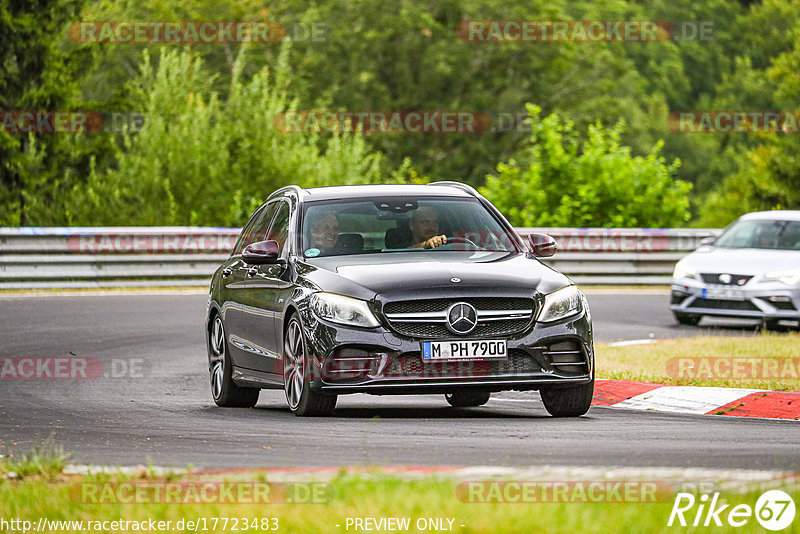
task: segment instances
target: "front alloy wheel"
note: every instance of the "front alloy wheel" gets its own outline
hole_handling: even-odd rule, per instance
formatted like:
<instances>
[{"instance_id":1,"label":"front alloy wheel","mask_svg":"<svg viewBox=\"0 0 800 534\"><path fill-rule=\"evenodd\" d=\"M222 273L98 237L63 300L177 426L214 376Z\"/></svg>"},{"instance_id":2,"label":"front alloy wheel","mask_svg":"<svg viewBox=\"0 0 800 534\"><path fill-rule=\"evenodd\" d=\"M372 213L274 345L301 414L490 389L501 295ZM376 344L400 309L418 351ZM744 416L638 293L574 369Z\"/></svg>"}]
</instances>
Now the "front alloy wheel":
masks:
<instances>
[{"instance_id":1,"label":"front alloy wheel","mask_svg":"<svg viewBox=\"0 0 800 534\"><path fill-rule=\"evenodd\" d=\"M223 407L253 407L257 403L260 391L256 388L244 388L235 384L232 379L232 364L227 348L227 344L223 322L221 317L217 315L209 331L209 345L211 354L210 363L210 375L212 396L216 404Z\"/></svg>"},{"instance_id":2,"label":"front alloy wheel","mask_svg":"<svg viewBox=\"0 0 800 534\"><path fill-rule=\"evenodd\" d=\"M289 408L296 416L321 416L330 415L334 410L337 399L337 395L327 395L311 391L310 386L311 363L307 355L306 344L299 319L294 315L290 320L287 328L284 343L284 387Z\"/></svg>"}]
</instances>

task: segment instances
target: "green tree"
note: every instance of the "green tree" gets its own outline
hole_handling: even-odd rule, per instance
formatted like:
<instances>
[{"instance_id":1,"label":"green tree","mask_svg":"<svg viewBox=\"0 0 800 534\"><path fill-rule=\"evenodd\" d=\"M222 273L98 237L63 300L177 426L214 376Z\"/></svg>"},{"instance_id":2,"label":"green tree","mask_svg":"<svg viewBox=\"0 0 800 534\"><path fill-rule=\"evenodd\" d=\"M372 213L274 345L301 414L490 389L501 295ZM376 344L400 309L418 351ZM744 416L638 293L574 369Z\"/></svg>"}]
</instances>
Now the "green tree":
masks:
<instances>
[{"instance_id":1,"label":"green tree","mask_svg":"<svg viewBox=\"0 0 800 534\"><path fill-rule=\"evenodd\" d=\"M77 93L76 73L84 67L86 58L85 49L79 48L68 54L58 48L55 36L60 34L67 23L77 17L83 2L79 0L33 0L24 2L9 0L0 1L0 111L51 111L72 109ZM89 156L93 150L92 146L74 142L74 136L62 134L30 135L8 132L0 127L0 225L49 224L58 218L51 217L53 208L61 195L73 185L83 170L88 170Z\"/></svg>"},{"instance_id":2,"label":"green tree","mask_svg":"<svg viewBox=\"0 0 800 534\"><path fill-rule=\"evenodd\" d=\"M632 156L630 148L619 144L625 123L620 122L614 128L606 129L599 123L590 126L584 135L576 130L573 122L561 119L556 113L540 119L541 110L538 106L528 105L532 127L531 143L513 159L498 166L498 174L488 176L486 186L479 190L508 216L513 224L519 226L568 226L667 227L685 224L689 217L688 195L692 185L672 178L679 165L678 161L669 164L659 155L662 145L658 142L645 157Z\"/></svg>"},{"instance_id":3,"label":"green tree","mask_svg":"<svg viewBox=\"0 0 800 534\"><path fill-rule=\"evenodd\" d=\"M723 226L740 215L749 211L777 209L800 209L800 142L797 130L783 132L780 125L776 125L777 131L767 132L752 136L761 143L746 152L745 157L738 157L739 167L738 171L730 175L705 198L704 208L698 224L706 226ZM800 119L796 111L800 102L800 82L797 74L800 70L800 22L796 22L794 48L773 58L772 65L767 71L770 81L774 85L776 108L795 113L796 121Z\"/></svg>"},{"instance_id":4,"label":"green tree","mask_svg":"<svg viewBox=\"0 0 800 534\"><path fill-rule=\"evenodd\" d=\"M116 153L117 165L112 168L93 168L87 186L75 187L67 205L69 223L92 225L193 225L197 224L238 225L275 189L290 184L305 186L376 182L382 178L380 155L369 153L361 135L333 136L319 150L317 137L283 133L275 128L276 115L293 110L297 105L288 98L284 61L271 71L265 68L247 80L242 79L243 55L235 63L226 99L222 99L212 88L212 75L203 68L203 61L186 52L163 50L156 67L146 53L140 76L133 82L131 93L142 95L145 120L142 131L124 135L124 147Z\"/></svg>"}]
</instances>

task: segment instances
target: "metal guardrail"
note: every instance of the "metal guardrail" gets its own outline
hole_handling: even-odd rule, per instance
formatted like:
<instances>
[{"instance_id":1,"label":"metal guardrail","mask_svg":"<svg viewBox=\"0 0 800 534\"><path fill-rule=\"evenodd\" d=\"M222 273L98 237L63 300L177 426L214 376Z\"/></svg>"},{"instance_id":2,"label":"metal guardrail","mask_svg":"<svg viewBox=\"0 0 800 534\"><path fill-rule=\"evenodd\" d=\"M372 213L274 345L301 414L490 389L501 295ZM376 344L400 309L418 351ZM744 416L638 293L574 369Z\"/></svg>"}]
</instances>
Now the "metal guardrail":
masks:
<instances>
[{"instance_id":1,"label":"metal guardrail","mask_svg":"<svg viewBox=\"0 0 800 534\"><path fill-rule=\"evenodd\" d=\"M22 228L0 228L0 289L75 288L179 286L205 286L217 266L228 256L240 232L239 228L184 227L47 228L26 227ZM518 233L523 237L532 232L549 233L559 242L559 254L543 262L567 274L579 284L666 284L670 282L674 264L688 252L698 247L702 238L719 235L720 229L613 229L593 228L517 228Z\"/></svg>"},{"instance_id":2,"label":"metal guardrail","mask_svg":"<svg viewBox=\"0 0 800 534\"><path fill-rule=\"evenodd\" d=\"M700 246L701 239L718 236L722 230L718 229L659 229L617 228L516 228L522 237L532 232L546 233L554 237L559 244L559 251L554 257L543 259L544 263L568 275L578 284L615 285L625 284L638 285L662 285L671 283L673 270L677 261Z\"/></svg>"}]
</instances>

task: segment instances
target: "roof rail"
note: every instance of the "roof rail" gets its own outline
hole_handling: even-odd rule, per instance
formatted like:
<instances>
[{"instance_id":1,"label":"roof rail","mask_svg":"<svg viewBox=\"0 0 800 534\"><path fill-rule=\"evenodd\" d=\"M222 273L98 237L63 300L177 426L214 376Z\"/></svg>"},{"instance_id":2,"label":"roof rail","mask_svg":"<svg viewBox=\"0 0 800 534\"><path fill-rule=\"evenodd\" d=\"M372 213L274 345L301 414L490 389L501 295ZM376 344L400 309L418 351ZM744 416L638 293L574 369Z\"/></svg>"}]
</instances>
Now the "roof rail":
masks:
<instances>
[{"instance_id":1,"label":"roof rail","mask_svg":"<svg viewBox=\"0 0 800 534\"><path fill-rule=\"evenodd\" d=\"M455 181L438 181L429 183L428 185L435 185L456 187L462 190L467 192L476 197L481 195L470 185Z\"/></svg>"},{"instance_id":2,"label":"roof rail","mask_svg":"<svg viewBox=\"0 0 800 534\"><path fill-rule=\"evenodd\" d=\"M273 192L267 199L268 200L281 195L289 191L293 191L297 196L298 198L306 192L304 189L296 185L290 185L281 188Z\"/></svg>"}]
</instances>

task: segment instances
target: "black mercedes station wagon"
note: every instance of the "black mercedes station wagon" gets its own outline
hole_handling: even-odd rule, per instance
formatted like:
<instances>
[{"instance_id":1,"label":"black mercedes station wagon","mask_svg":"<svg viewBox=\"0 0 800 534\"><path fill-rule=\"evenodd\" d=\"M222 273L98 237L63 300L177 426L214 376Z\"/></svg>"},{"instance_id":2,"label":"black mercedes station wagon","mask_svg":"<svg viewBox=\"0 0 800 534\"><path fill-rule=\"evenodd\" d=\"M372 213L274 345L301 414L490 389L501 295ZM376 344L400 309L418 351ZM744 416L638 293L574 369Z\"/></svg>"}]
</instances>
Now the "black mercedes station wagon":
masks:
<instances>
[{"instance_id":1,"label":"black mercedes station wagon","mask_svg":"<svg viewBox=\"0 0 800 534\"><path fill-rule=\"evenodd\" d=\"M491 393L506 390L538 390L547 411L554 416L580 416L588 411L593 396L594 366L591 319L585 296L569 279L536 259L556 253L556 241L544 234L531 234L525 243L498 210L472 188L458 182L439 182L426 185L366 185L303 189L294 185L275 191L247 222L229 258L213 273L208 304L206 330L211 391L218 406L253 407L261 389L283 389L291 412L301 416L332 414L339 395L351 393L394 394L442 394L453 407L474 407L487 403Z\"/></svg>"}]
</instances>

